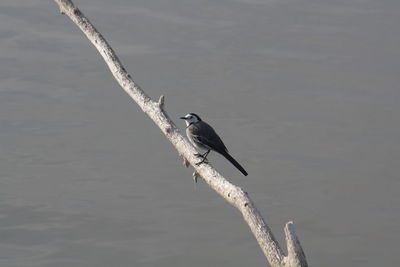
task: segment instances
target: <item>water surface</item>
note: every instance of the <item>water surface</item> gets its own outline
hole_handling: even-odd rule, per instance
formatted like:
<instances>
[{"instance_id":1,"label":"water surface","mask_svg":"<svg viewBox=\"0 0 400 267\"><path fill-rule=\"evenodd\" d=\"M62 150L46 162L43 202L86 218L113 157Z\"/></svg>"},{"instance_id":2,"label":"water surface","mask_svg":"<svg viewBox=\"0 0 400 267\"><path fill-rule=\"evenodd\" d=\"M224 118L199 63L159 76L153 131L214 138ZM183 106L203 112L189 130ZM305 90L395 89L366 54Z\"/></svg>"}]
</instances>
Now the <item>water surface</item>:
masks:
<instances>
[{"instance_id":1,"label":"water surface","mask_svg":"<svg viewBox=\"0 0 400 267\"><path fill-rule=\"evenodd\" d=\"M223 158L214 154L209 159L226 177L249 192L278 239L282 242L284 223L293 220L311 266L396 266L400 220L399 172L400 148L400 77L400 2L392 0L374 1L365 0L331 1L294 0L272 1L248 0L198 1L113 1L75 0L77 4L109 41L133 77L152 98L165 94L167 112L183 129L185 125L176 118L189 112L196 112L217 129L234 157L248 170L249 176L245 178ZM183 168L176 152L151 121L145 117L118 85L95 50L73 23L59 14L57 6L51 1L26 1L4 0L0 5L0 265L13 267L80 266L265 266L265 259L239 213L223 201L202 182L192 185L191 170Z\"/></svg>"}]
</instances>

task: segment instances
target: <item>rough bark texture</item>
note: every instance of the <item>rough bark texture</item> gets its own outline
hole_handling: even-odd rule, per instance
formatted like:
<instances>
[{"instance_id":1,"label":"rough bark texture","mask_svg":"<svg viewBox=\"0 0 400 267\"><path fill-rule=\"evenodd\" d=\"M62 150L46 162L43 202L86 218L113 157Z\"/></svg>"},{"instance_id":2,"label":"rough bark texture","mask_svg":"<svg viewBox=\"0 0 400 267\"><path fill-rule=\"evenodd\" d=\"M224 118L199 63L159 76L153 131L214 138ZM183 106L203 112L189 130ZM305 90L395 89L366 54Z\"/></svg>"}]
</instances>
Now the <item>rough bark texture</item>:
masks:
<instances>
[{"instance_id":1,"label":"rough bark texture","mask_svg":"<svg viewBox=\"0 0 400 267\"><path fill-rule=\"evenodd\" d=\"M164 98L162 95L157 102L152 100L131 78L108 43L83 14L70 0L54 0L59 6L61 13L69 17L82 31L97 49L105 61L113 75L120 85L139 106L155 123L174 146L185 161L190 163L195 170L195 177L202 177L207 184L227 201L238 209L242 214L244 219L250 228L261 248L271 266L282 266L288 267L307 266L306 258L295 232L293 222L287 223L285 229L286 239L288 251L288 255L285 255L279 245L265 221L246 192L241 188L232 184L227 180L211 166L208 164L195 165L198 159L194 154L198 152L195 149L183 135L166 113L164 109Z\"/></svg>"}]
</instances>

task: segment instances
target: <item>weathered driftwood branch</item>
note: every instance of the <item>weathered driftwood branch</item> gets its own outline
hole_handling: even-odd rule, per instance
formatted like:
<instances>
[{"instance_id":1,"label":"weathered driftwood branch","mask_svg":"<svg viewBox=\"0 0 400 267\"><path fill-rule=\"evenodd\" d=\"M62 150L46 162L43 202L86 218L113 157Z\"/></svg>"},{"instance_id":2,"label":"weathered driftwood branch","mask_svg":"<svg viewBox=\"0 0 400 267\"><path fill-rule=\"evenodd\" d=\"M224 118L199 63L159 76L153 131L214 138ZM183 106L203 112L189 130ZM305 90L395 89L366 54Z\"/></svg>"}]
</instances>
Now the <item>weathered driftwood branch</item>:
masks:
<instances>
[{"instance_id":1,"label":"weathered driftwood branch","mask_svg":"<svg viewBox=\"0 0 400 267\"><path fill-rule=\"evenodd\" d=\"M113 75L120 85L139 106L155 123L174 146L182 157L184 158L184 162L189 163L194 167L195 171L194 177L202 177L207 184L227 201L237 208L242 214L246 222L249 226L271 266L282 267L307 266L306 259L295 232L293 222L286 223L285 230L288 253L286 256L283 252L268 226L246 192L241 188L232 184L228 181L209 164L196 165L198 158L195 156L196 150L183 135L166 113L164 109L164 96L160 97L158 102L152 100L131 78L122 65L114 51L103 37L77 7L69 0L54 0L59 6L61 13L67 15L82 31L97 49L105 61Z\"/></svg>"}]
</instances>

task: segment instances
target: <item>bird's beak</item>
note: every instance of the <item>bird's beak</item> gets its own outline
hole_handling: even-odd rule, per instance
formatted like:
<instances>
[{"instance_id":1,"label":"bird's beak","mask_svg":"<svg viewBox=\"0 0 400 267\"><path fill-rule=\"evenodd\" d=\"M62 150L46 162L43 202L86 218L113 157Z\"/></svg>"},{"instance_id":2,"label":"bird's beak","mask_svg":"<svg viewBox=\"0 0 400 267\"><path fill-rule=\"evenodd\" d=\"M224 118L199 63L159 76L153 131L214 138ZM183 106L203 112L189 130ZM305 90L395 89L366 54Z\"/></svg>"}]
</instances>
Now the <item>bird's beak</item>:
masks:
<instances>
[{"instance_id":1,"label":"bird's beak","mask_svg":"<svg viewBox=\"0 0 400 267\"><path fill-rule=\"evenodd\" d=\"M183 120L187 119L184 117L180 117L180 119L185 119Z\"/></svg>"}]
</instances>

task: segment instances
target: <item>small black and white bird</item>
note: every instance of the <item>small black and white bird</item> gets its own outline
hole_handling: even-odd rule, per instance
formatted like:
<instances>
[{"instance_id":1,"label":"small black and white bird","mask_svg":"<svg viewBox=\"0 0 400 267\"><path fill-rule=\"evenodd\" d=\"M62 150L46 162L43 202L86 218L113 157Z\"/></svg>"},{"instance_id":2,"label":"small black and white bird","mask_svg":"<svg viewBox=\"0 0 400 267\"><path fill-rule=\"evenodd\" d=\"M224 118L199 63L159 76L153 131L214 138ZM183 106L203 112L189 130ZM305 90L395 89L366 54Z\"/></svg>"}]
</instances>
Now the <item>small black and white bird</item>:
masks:
<instances>
[{"instance_id":1,"label":"small black and white bird","mask_svg":"<svg viewBox=\"0 0 400 267\"><path fill-rule=\"evenodd\" d=\"M188 113L186 116L179 118L185 120L186 124L186 132L187 136L193 145L197 148L203 150L207 151L203 154L195 154L203 159L196 165L202 164L203 162L208 163L207 157L211 150L215 151L221 154L235 166L243 175L247 176L248 174L240 164L229 154L227 149L221 139L212 127L201 119L199 116L193 113Z\"/></svg>"}]
</instances>

